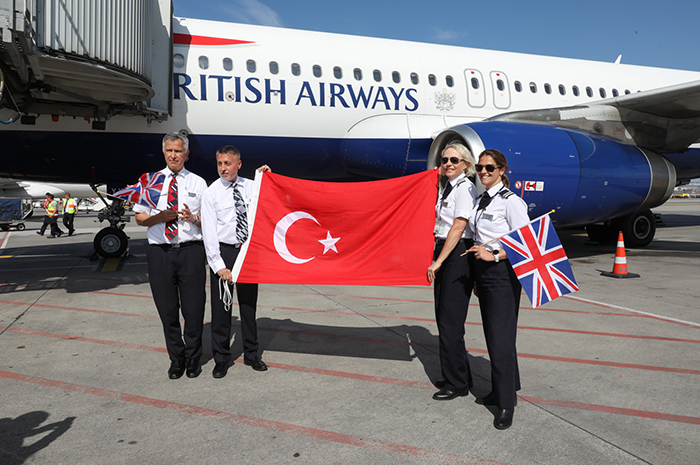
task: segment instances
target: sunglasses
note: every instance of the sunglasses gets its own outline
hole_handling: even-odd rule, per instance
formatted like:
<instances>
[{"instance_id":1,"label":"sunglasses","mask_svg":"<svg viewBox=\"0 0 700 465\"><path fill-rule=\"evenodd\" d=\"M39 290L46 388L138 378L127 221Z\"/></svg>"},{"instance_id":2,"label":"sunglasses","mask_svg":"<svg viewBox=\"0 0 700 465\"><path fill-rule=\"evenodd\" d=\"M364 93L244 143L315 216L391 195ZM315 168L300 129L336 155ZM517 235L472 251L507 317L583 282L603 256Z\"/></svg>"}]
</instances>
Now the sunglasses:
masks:
<instances>
[{"instance_id":1,"label":"sunglasses","mask_svg":"<svg viewBox=\"0 0 700 465\"><path fill-rule=\"evenodd\" d=\"M493 171L501 166L497 165L491 164L484 165L480 164L476 164L475 167L476 171L479 172L483 169L487 169L485 170L490 173L495 172Z\"/></svg>"},{"instance_id":2,"label":"sunglasses","mask_svg":"<svg viewBox=\"0 0 700 465\"><path fill-rule=\"evenodd\" d=\"M453 165L455 165L465 160L463 160L456 157L452 157L448 158L446 157L442 157L441 160L442 164L446 164L449 160Z\"/></svg>"}]
</instances>

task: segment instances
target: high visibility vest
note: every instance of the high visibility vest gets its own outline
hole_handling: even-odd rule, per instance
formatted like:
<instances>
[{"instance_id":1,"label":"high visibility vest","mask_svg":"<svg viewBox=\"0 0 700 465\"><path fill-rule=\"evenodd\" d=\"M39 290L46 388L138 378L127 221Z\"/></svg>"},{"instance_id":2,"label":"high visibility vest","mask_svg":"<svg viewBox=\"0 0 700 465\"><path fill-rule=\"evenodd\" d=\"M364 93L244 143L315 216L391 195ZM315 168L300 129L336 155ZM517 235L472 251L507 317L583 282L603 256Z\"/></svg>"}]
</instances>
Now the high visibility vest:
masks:
<instances>
[{"instance_id":1,"label":"high visibility vest","mask_svg":"<svg viewBox=\"0 0 700 465\"><path fill-rule=\"evenodd\" d=\"M68 198L70 199L66 199L63 203L63 213L74 214L76 213L76 203L74 198Z\"/></svg>"},{"instance_id":2,"label":"high visibility vest","mask_svg":"<svg viewBox=\"0 0 700 465\"><path fill-rule=\"evenodd\" d=\"M57 217L59 216L58 211L58 201L54 200L50 202L47 202L46 209L46 215L50 217Z\"/></svg>"}]
</instances>

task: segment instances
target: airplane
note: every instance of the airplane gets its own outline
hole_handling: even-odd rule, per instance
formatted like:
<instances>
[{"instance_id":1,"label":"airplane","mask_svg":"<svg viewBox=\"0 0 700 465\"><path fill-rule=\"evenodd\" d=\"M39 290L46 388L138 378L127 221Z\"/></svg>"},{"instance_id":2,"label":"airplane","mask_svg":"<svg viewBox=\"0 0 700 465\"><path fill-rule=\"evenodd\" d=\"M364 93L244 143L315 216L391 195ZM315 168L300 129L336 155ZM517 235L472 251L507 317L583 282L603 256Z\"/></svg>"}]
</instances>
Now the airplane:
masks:
<instances>
[{"instance_id":1,"label":"airplane","mask_svg":"<svg viewBox=\"0 0 700 465\"><path fill-rule=\"evenodd\" d=\"M644 247L655 235L655 219L650 209L666 202L675 187L700 176L700 72L685 71L608 63L261 26L171 17L169 41L154 52L154 68L170 75L164 91L141 91L131 80L127 88L138 102L128 105L121 101L94 103L116 83L88 77L84 102L76 103L82 88L76 85L68 92L60 89L68 85L46 66L43 73L19 71L41 66L41 60L27 60L22 68L0 53L6 88L14 90L14 100L3 94L0 131L0 175L18 174L30 179L133 184L141 173L162 169L161 138L167 132L180 131L189 135L190 155L186 167L211 182L217 175L214 155L217 148L228 143L241 149L244 175L263 163L272 166L276 173L313 180L364 180L402 176L439 166L440 152L449 141L461 140L476 157L485 148L496 148L508 156L511 189L527 202L531 218L553 210L552 221L557 227L584 226L593 241L610 240L622 229L628 247ZM127 238L119 228L123 210L112 213L109 229L94 241L97 252L104 256L118 256L125 251ZM169 97L157 112L143 103L165 94ZM22 75L29 79L23 89L18 83Z\"/></svg>"},{"instance_id":2,"label":"airplane","mask_svg":"<svg viewBox=\"0 0 700 465\"><path fill-rule=\"evenodd\" d=\"M88 184L56 183L50 183L7 178L0 178L0 198L19 198L37 200L45 200L45 193L52 193L57 199L62 199L66 193L70 193L72 197L81 199L86 198L92 198L96 196L93 188ZM106 192L106 185L98 185L98 189Z\"/></svg>"}]
</instances>

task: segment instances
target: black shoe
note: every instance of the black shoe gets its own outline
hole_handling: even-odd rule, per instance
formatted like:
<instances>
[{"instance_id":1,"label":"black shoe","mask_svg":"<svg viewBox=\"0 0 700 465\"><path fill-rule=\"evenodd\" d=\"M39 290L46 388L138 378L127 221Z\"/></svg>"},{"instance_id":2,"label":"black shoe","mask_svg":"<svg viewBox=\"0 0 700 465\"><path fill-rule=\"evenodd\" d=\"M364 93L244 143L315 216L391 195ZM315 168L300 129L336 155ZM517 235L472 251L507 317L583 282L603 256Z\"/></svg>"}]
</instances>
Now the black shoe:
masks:
<instances>
[{"instance_id":1,"label":"black shoe","mask_svg":"<svg viewBox=\"0 0 700 465\"><path fill-rule=\"evenodd\" d=\"M170 367L168 371L168 375L170 379L179 379L184 374L186 365L185 360L180 360L176 361L172 361Z\"/></svg>"},{"instance_id":2,"label":"black shoe","mask_svg":"<svg viewBox=\"0 0 700 465\"><path fill-rule=\"evenodd\" d=\"M499 409L495 416L494 421L494 427L500 430L504 430L510 427L513 422L514 408L507 409Z\"/></svg>"},{"instance_id":3,"label":"black shoe","mask_svg":"<svg viewBox=\"0 0 700 465\"><path fill-rule=\"evenodd\" d=\"M244 358L244 364L250 366L256 371L266 371L268 368L266 364L259 358L253 359Z\"/></svg>"},{"instance_id":4,"label":"black shoe","mask_svg":"<svg viewBox=\"0 0 700 465\"><path fill-rule=\"evenodd\" d=\"M69 231L71 232L68 232L68 236L72 236L73 235L73 231Z\"/></svg>"},{"instance_id":5,"label":"black shoe","mask_svg":"<svg viewBox=\"0 0 700 465\"><path fill-rule=\"evenodd\" d=\"M212 376L217 379L225 377L227 373L228 367L228 362L216 362L215 366L212 372Z\"/></svg>"},{"instance_id":6,"label":"black shoe","mask_svg":"<svg viewBox=\"0 0 700 465\"><path fill-rule=\"evenodd\" d=\"M442 401L447 400L451 400L457 397L463 396L467 396L469 392L468 390L462 392L452 391L444 388L433 394L432 399Z\"/></svg>"},{"instance_id":7,"label":"black shoe","mask_svg":"<svg viewBox=\"0 0 700 465\"><path fill-rule=\"evenodd\" d=\"M186 373L188 378L196 378L201 374L202 370L199 358L192 358L187 361L187 368Z\"/></svg>"},{"instance_id":8,"label":"black shoe","mask_svg":"<svg viewBox=\"0 0 700 465\"><path fill-rule=\"evenodd\" d=\"M475 401L477 404L489 406L497 405L495 398L495 393L494 395L493 391L483 397L478 398L477 397ZM514 406L517 406L517 397L514 404Z\"/></svg>"},{"instance_id":9,"label":"black shoe","mask_svg":"<svg viewBox=\"0 0 700 465\"><path fill-rule=\"evenodd\" d=\"M47 238L56 238L59 236L55 235L51 235L47 236Z\"/></svg>"},{"instance_id":10,"label":"black shoe","mask_svg":"<svg viewBox=\"0 0 700 465\"><path fill-rule=\"evenodd\" d=\"M41 236L43 236L43 233L39 231L36 231L37 234Z\"/></svg>"},{"instance_id":11,"label":"black shoe","mask_svg":"<svg viewBox=\"0 0 700 465\"><path fill-rule=\"evenodd\" d=\"M59 231L57 234L57 237L59 237L64 234L63 231Z\"/></svg>"}]
</instances>

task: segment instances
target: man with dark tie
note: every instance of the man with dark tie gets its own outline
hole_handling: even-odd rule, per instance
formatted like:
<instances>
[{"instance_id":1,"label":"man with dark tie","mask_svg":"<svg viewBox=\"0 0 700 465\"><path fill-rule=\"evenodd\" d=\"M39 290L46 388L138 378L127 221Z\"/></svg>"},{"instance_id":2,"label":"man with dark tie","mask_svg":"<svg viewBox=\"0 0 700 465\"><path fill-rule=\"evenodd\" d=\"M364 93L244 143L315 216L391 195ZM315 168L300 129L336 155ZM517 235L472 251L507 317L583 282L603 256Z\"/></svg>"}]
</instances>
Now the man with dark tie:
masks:
<instances>
[{"instance_id":1,"label":"man with dark tie","mask_svg":"<svg viewBox=\"0 0 700 465\"><path fill-rule=\"evenodd\" d=\"M202 202L202 228L207 258L210 268L212 350L215 364L212 374L214 378L223 378L227 373L231 357L230 345L231 329L231 301L223 302L221 297L230 296L233 288L231 271L241 247L248 238L248 209L253 193L253 181L238 176L238 172L242 165L240 151L232 146L223 146L216 152L217 168L220 178L212 183L204 194ZM244 363L257 371L267 371L267 366L262 360L258 352L258 345L256 319L256 311L258 283L235 283L239 307L244 356ZM258 171L272 171L265 164Z\"/></svg>"},{"instance_id":2,"label":"man with dark tie","mask_svg":"<svg viewBox=\"0 0 700 465\"><path fill-rule=\"evenodd\" d=\"M173 132L164 136L162 146L167 167L159 172L166 175L156 210L138 204L134 206L136 224L148 227L147 234L149 245L147 253L148 271L152 293L163 327L167 350L171 363L168 373L169 379L179 379L186 371L189 378L196 378L201 372L202 336L206 294L205 251L202 240L201 225L199 214L202 197L207 187L204 179L188 171L184 166L189 154L188 139L185 135ZM184 320L184 342L180 322L180 310Z\"/></svg>"}]
</instances>

